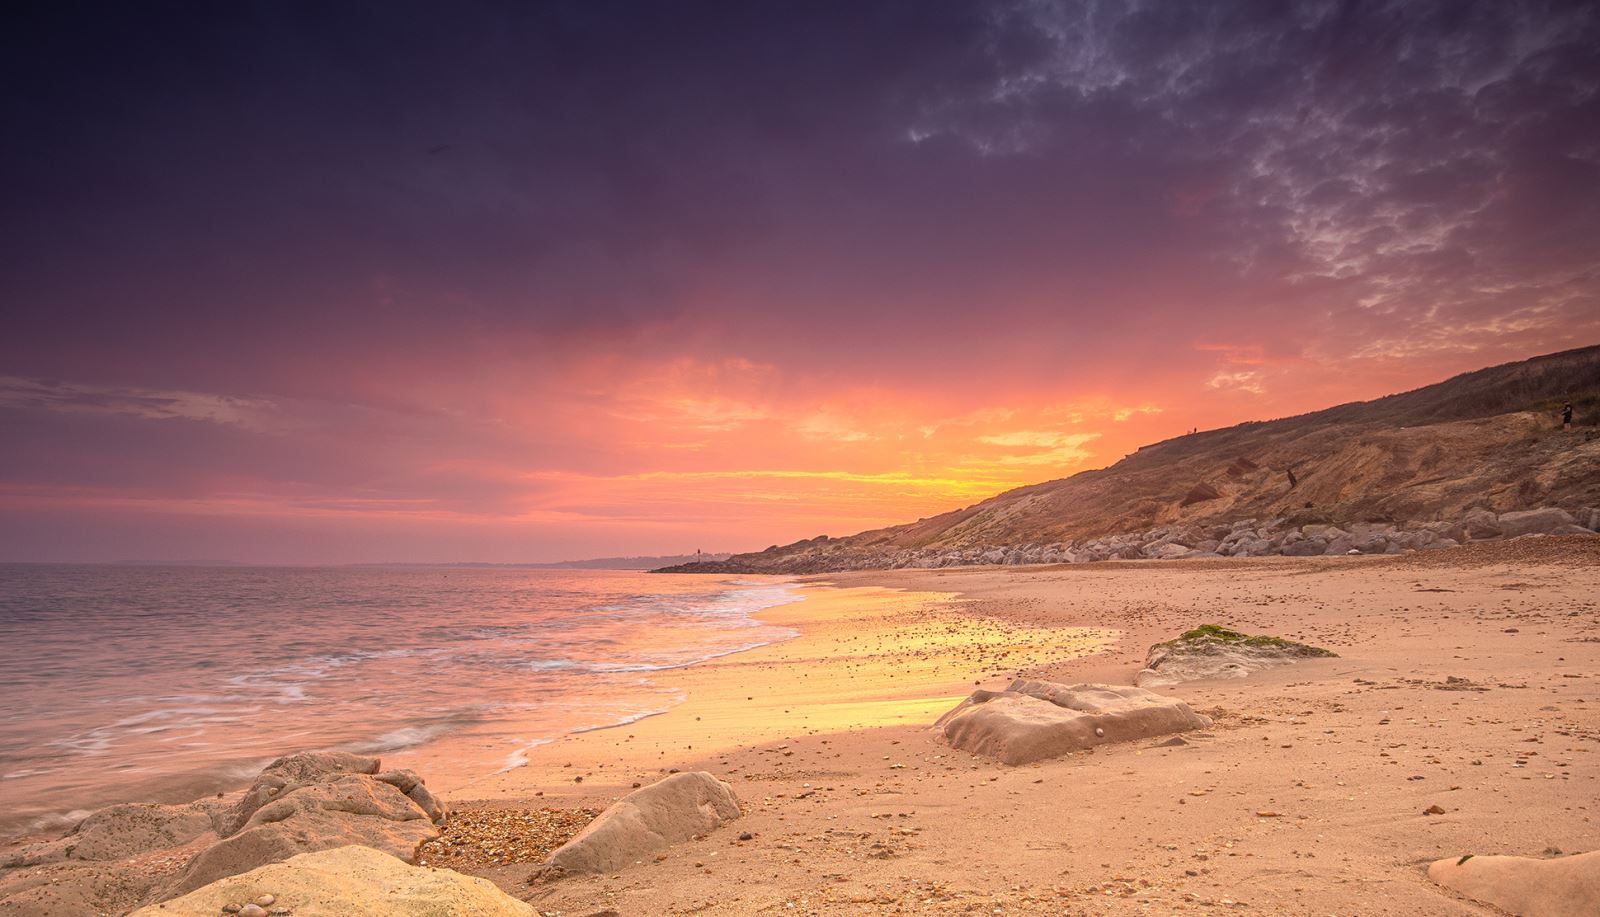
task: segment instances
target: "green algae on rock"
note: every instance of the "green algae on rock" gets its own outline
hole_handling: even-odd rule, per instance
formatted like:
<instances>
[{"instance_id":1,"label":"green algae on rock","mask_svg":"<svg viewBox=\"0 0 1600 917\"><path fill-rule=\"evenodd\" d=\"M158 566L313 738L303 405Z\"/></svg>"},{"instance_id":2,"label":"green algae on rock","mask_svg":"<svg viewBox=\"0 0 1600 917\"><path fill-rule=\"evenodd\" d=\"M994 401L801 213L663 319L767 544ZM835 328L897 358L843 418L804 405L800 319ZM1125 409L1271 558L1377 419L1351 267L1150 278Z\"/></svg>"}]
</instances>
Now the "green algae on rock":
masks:
<instances>
[{"instance_id":1,"label":"green algae on rock","mask_svg":"<svg viewBox=\"0 0 1600 917\"><path fill-rule=\"evenodd\" d=\"M1135 683L1141 687L1161 686L1208 678L1229 678L1244 677L1255 671L1292 663L1302 659L1337 656L1332 651L1269 635L1250 635L1216 624L1202 624L1174 639L1153 645L1148 654L1145 668L1135 676Z\"/></svg>"}]
</instances>

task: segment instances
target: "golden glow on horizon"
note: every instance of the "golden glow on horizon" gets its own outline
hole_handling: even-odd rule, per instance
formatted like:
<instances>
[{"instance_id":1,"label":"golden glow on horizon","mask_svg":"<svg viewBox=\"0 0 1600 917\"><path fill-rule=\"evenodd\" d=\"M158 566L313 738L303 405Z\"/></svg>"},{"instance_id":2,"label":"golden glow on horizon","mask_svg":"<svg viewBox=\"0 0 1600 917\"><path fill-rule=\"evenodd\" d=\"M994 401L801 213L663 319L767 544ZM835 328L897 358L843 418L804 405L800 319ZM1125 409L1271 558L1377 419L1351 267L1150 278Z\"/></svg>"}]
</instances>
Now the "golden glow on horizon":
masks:
<instances>
[{"instance_id":1,"label":"golden glow on horizon","mask_svg":"<svg viewBox=\"0 0 1600 917\"><path fill-rule=\"evenodd\" d=\"M1196 428L1206 429L1350 400L1346 373L1305 376L1286 386L1282 368L1248 345L1225 344L1181 385L1151 383L1115 395L1004 384L997 377L983 390L952 374L934 385L897 388L809 377L741 359L622 359L613 353L539 362L515 371L502 361L488 361L480 372L385 376L381 401L332 403L243 394L161 392L160 404L228 404L228 411L152 412L149 391L55 386L31 382L14 396L38 410L81 416L89 409L147 424L155 437L195 424L241 437L265 455L259 465L236 453L227 463L181 468L136 485L24 483L0 485L0 507L19 514L69 513L85 519L182 519L191 530L234 524L259 531L317 533L348 545L403 543L406 557L523 560L707 550L754 550L821 534L844 535L950 512L1007 490L1109 465L1139 447ZM1405 388L1368 372L1374 394ZM1190 392L1187 400L1153 400L1176 389Z\"/></svg>"}]
</instances>

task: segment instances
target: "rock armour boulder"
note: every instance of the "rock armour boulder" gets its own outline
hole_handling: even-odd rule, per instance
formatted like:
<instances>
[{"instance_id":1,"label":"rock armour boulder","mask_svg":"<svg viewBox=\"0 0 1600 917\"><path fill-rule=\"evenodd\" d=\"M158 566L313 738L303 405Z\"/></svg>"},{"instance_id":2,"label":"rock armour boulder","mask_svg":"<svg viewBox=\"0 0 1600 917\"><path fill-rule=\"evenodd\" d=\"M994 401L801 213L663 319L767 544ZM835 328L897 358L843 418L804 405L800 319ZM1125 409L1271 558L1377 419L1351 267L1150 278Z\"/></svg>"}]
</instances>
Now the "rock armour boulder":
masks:
<instances>
[{"instance_id":1,"label":"rock armour boulder","mask_svg":"<svg viewBox=\"0 0 1600 917\"><path fill-rule=\"evenodd\" d=\"M935 731L951 746L1015 765L1029 763L1100 745L1205 728L1212 724L1208 717L1193 712L1186 703L1139 688L1093 684L1066 685L1018 678L1004 692L977 691L935 723Z\"/></svg>"},{"instance_id":2,"label":"rock armour boulder","mask_svg":"<svg viewBox=\"0 0 1600 917\"><path fill-rule=\"evenodd\" d=\"M740 805L730 786L707 772L678 773L627 795L604 811L580 833L550 855L545 864L544 877L553 877L568 873L590 873L611 872L640 861L673 844L700 836L741 815Z\"/></svg>"},{"instance_id":3,"label":"rock armour boulder","mask_svg":"<svg viewBox=\"0 0 1600 917\"><path fill-rule=\"evenodd\" d=\"M1429 866L1428 875L1431 880L1468 897L1522 917L1591 917L1600 912L1600 851L1545 860L1515 856L1477 856L1439 860Z\"/></svg>"},{"instance_id":4,"label":"rock armour boulder","mask_svg":"<svg viewBox=\"0 0 1600 917\"><path fill-rule=\"evenodd\" d=\"M466 876L451 870L416 867L380 851L361 846L346 846L328 850L305 853L210 883L179 898L136 911L133 917L216 917L228 905L238 906L264 895L273 895L273 907L283 907L295 917L510 917L534 917L536 911L526 903L512 898L484 879Z\"/></svg>"}]
</instances>

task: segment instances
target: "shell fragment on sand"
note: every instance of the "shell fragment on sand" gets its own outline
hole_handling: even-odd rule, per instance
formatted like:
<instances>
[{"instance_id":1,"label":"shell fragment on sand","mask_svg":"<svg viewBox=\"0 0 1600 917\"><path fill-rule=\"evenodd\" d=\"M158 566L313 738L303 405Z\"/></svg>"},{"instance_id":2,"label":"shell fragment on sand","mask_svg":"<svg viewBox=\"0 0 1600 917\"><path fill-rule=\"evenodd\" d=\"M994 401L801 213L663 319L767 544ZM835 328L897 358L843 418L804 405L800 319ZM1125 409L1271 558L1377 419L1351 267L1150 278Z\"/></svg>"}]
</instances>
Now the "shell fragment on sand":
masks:
<instances>
[{"instance_id":1,"label":"shell fragment on sand","mask_svg":"<svg viewBox=\"0 0 1600 917\"><path fill-rule=\"evenodd\" d=\"M1600 912L1600 850L1587 853L1549 859L1509 856L1468 856L1438 860L1429 866L1428 875L1431 880L1458 893L1521 917L1591 917Z\"/></svg>"},{"instance_id":2,"label":"shell fragment on sand","mask_svg":"<svg viewBox=\"0 0 1600 917\"><path fill-rule=\"evenodd\" d=\"M1065 685L1019 678L1002 692L979 690L937 721L934 728L950 746L994 758L1006 764L1025 764L1104 744L1147 738L1209 727L1212 720L1193 711L1186 703L1135 687L1094 684Z\"/></svg>"}]
</instances>

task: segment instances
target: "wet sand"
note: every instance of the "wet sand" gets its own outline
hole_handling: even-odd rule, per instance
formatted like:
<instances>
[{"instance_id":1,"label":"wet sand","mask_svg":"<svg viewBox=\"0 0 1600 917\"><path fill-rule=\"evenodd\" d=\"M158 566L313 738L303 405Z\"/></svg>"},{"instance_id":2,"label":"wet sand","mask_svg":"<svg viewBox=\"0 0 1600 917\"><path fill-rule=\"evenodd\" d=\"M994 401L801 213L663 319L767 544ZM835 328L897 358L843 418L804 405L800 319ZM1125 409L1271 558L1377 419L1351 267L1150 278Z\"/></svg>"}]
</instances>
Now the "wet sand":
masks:
<instances>
[{"instance_id":1,"label":"wet sand","mask_svg":"<svg viewBox=\"0 0 1600 917\"><path fill-rule=\"evenodd\" d=\"M1151 914L1243 911L1272 914L1492 914L1429 884L1423 869L1432 859L1467 854L1600 850L1600 538L1579 536L1492 544L1397 558L1266 559L862 573L832 577L806 601L762 614L803 632L793 641L656 676L688 696L671 712L621 728L577 735L532 751L529 765L453 792L457 807L599 807L672 769L705 769L733 783L747 814L737 822L621 874L528 885L528 863L473 868L545 912L647 914L861 913ZM1236 679L1163 688L1217 719L1215 727L1174 748L1134 742L1011 768L937 744L927 726L975 686L1000 687L1018 672L1059 680L1130 683L1149 645L1205 621L1302 640L1341 654Z\"/></svg>"}]
</instances>

